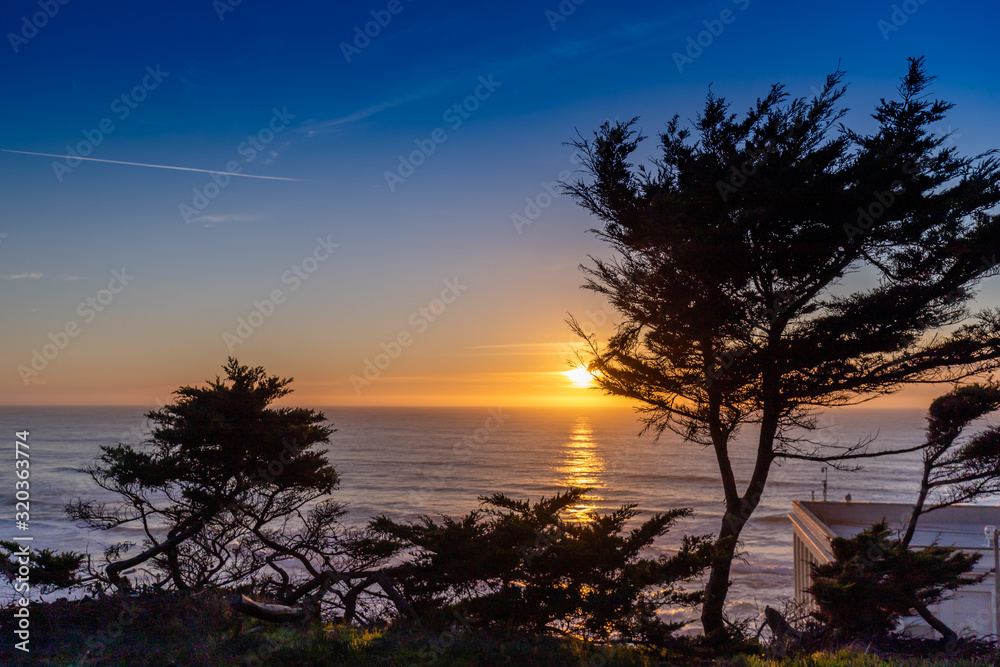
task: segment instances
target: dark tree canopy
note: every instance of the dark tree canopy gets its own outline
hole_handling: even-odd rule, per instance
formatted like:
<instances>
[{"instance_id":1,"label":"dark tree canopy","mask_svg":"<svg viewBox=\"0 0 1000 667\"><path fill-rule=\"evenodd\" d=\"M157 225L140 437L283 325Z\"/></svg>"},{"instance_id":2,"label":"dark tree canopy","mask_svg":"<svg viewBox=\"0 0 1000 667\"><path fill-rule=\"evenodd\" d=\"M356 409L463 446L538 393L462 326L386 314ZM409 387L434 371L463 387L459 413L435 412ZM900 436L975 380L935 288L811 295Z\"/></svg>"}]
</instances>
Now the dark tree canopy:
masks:
<instances>
[{"instance_id":1,"label":"dark tree canopy","mask_svg":"<svg viewBox=\"0 0 1000 667\"><path fill-rule=\"evenodd\" d=\"M85 554L73 552L56 552L50 549L33 549L24 543L11 540L2 540L0 544L0 574L13 588L16 595L27 599L30 591L45 594L56 590L73 588L81 584L79 571L86 557Z\"/></svg>"},{"instance_id":2,"label":"dark tree canopy","mask_svg":"<svg viewBox=\"0 0 1000 667\"><path fill-rule=\"evenodd\" d=\"M592 337L589 364L606 392L634 399L651 429L669 429L713 449L720 472L726 509L702 615L707 633L723 633L723 607L738 536L761 498L772 462L782 457L834 462L873 454L861 446L823 449L796 435L798 428L815 426L815 409L856 404L915 383L955 381L997 368L1000 355L1000 309L971 312L968 305L980 280L996 274L1000 237L1000 166L992 152L970 158L960 155L947 136L935 132L952 104L930 98L923 59L911 59L895 100L881 100L872 116L877 126L868 134L842 127L843 71L828 76L822 91L812 99L792 98L777 84L742 116L730 112L727 102L711 93L691 132L674 117L661 135L652 167L634 166L630 159L644 138L634 128L636 120L603 125L592 140L576 140L590 178L565 184L568 192L603 223L596 233L612 247L613 258L593 260L585 287L606 296L621 315L618 331L602 348ZM747 424L759 430L756 466L746 483L738 482L730 462L730 440ZM843 278L860 270L874 277L870 288L849 292Z\"/></svg>"},{"instance_id":3,"label":"dark tree canopy","mask_svg":"<svg viewBox=\"0 0 1000 667\"><path fill-rule=\"evenodd\" d=\"M884 519L851 538L836 537L831 542L834 561L813 566L813 583L809 589L818 603L820 617L833 629L842 633L845 637L870 639L882 637L895 630L902 617L919 614L949 640L957 637L954 632L929 613L927 606L942 601L950 592L983 579L969 574L982 555L977 553L966 553L954 548L934 545L918 550L911 550L894 536Z\"/></svg>"},{"instance_id":4,"label":"dark tree canopy","mask_svg":"<svg viewBox=\"0 0 1000 667\"><path fill-rule=\"evenodd\" d=\"M270 408L270 403L290 393L290 380L267 375L262 367L250 368L231 358L225 367L228 384L218 378L206 387L183 387L176 392L178 401L146 416L156 424L151 435L156 448L152 453L137 454L137 481L147 486L156 486L166 479L181 487L183 497L200 502L238 486L245 488L255 484L269 484L281 489L306 488L329 493L337 486L338 477L321 452L315 450L314 445L326 443L332 431L322 413L300 408ZM268 467L281 459L281 475L268 474Z\"/></svg>"},{"instance_id":5,"label":"dark tree canopy","mask_svg":"<svg viewBox=\"0 0 1000 667\"><path fill-rule=\"evenodd\" d=\"M326 443L332 431L322 413L300 408L273 408L270 403L288 394L290 380L267 375L263 368L242 366L232 357L224 368L227 376L201 387L182 386L176 393L176 402L146 415L154 424L150 441L141 450L125 444L107 446L87 472L100 487L121 497L115 505L79 500L67 506L69 515L91 529L111 529L123 526L138 526L145 536L140 554L123 557L134 545L128 542L114 544L107 550L106 582L122 586L121 571L142 566L155 585L185 589L241 583L264 571L287 594L292 580L288 564L313 567L342 553L335 525L343 509L327 497L337 487L338 477L318 446Z\"/></svg>"},{"instance_id":6,"label":"dark tree canopy","mask_svg":"<svg viewBox=\"0 0 1000 667\"><path fill-rule=\"evenodd\" d=\"M692 606L701 595L683 591L679 585L699 575L709 563L710 539L685 537L674 555L652 558L641 555L679 519L692 514L690 510L678 509L654 515L628 531L625 524L639 513L629 504L608 515L592 514L588 522L572 523L560 516L582 498L588 489L576 488L532 504L498 494L481 498L483 509L457 519L445 516L439 523L426 516L420 522L401 524L383 516L372 522L373 531L409 560L399 568L399 585L415 611L427 622L453 623L457 616L465 625L516 628L537 633L568 632L599 640L613 639L651 646L664 646L683 622L663 622L656 613L664 605Z\"/></svg>"},{"instance_id":7,"label":"dark tree canopy","mask_svg":"<svg viewBox=\"0 0 1000 667\"><path fill-rule=\"evenodd\" d=\"M1000 385L990 382L985 384L977 383L958 387L933 402L929 410L927 436L923 449L923 470L918 497L901 541L905 546L910 544L921 516L936 509L1000 494L1000 427L991 427L969 438L962 438L963 432L972 422L1000 408Z\"/></svg>"}]
</instances>

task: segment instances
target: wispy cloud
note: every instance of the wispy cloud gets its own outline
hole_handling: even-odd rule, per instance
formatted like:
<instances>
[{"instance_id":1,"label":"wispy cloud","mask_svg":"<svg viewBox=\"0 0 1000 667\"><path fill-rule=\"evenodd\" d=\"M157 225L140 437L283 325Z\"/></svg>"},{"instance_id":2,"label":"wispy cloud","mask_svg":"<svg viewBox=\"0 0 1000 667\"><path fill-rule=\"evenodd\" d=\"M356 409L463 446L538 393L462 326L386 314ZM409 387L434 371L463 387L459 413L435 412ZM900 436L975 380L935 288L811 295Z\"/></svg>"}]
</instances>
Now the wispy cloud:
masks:
<instances>
[{"instance_id":1,"label":"wispy cloud","mask_svg":"<svg viewBox=\"0 0 1000 667\"><path fill-rule=\"evenodd\" d=\"M192 218L192 221L210 223L221 223L244 222L251 221L257 219L255 216L236 214L221 214L217 215L210 215L200 216Z\"/></svg>"},{"instance_id":2,"label":"wispy cloud","mask_svg":"<svg viewBox=\"0 0 1000 667\"><path fill-rule=\"evenodd\" d=\"M215 174L221 174L235 177L254 178L259 179L301 182L301 179L228 172L185 167L152 164L92 158L21 151L6 149L0 149L4 152L57 158L64 159L72 159L107 163L152 168L197 172Z\"/></svg>"},{"instance_id":3,"label":"wispy cloud","mask_svg":"<svg viewBox=\"0 0 1000 667\"><path fill-rule=\"evenodd\" d=\"M344 125L368 118L382 111L399 105L407 101L405 97L389 101L367 107L355 112L342 116L324 121L309 121L303 124L302 130L310 137L318 133L326 132L338 129Z\"/></svg>"},{"instance_id":4,"label":"wispy cloud","mask_svg":"<svg viewBox=\"0 0 1000 667\"><path fill-rule=\"evenodd\" d=\"M526 343L468 346L465 350L472 350L468 352L455 352L449 353L445 356L470 355L490 355L501 356L505 355L526 356L542 356L556 354L568 348L576 349L584 346L583 342L553 342L549 343Z\"/></svg>"},{"instance_id":5,"label":"wispy cloud","mask_svg":"<svg viewBox=\"0 0 1000 667\"><path fill-rule=\"evenodd\" d=\"M43 278L46 275L42 273L33 272L31 273L26 273L12 274L0 275L0 278L7 280L37 279Z\"/></svg>"},{"instance_id":6,"label":"wispy cloud","mask_svg":"<svg viewBox=\"0 0 1000 667\"><path fill-rule=\"evenodd\" d=\"M24 272L24 273L0 275L0 279L7 280L41 279L48 275L40 272ZM64 274L58 278L66 281L87 280L88 278L84 276L79 276Z\"/></svg>"},{"instance_id":7,"label":"wispy cloud","mask_svg":"<svg viewBox=\"0 0 1000 667\"><path fill-rule=\"evenodd\" d=\"M264 165L269 165L274 163L279 156L281 152L285 151L292 143L289 141L284 141L277 145L267 151L266 156L259 162Z\"/></svg>"},{"instance_id":8,"label":"wispy cloud","mask_svg":"<svg viewBox=\"0 0 1000 667\"><path fill-rule=\"evenodd\" d=\"M308 137L321 133L336 131L346 126L369 118L383 111L414 101L428 97L453 85L457 79L451 78L425 86L419 91L376 104L365 107L357 111L331 119L320 121L312 120L304 122L298 130L306 133Z\"/></svg>"},{"instance_id":9,"label":"wispy cloud","mask_svg":"<svg viewBox=\"0 0 1000 667\"><path fill-rule=\"evenodd\" d=\"M598 19L595 23L592 36L579 39L567 40L510 58L494 59L476 67L475 72L495 72L500 76L507 74L515 74L528 69L536 70L553 60L574 62L582 54L597 51L605 52L610 48L621 50L633 48L642 40L660 33L667 27L678 23L677 11L671 16L655 21L626 25L609 32L606 25ZM346 126L369 118L389 109L467 84L472 74L456 74L424 86L420 91L372 105L338 117L323 121L312 120L304 122L297 130L310 136L341 130ZM443 26L436 25L436 32L443 32ZM447 64L451 66L453 57L449 54ZM427 35L421 35L421 39L427 39Z\"/></svg>"}]
</instances>

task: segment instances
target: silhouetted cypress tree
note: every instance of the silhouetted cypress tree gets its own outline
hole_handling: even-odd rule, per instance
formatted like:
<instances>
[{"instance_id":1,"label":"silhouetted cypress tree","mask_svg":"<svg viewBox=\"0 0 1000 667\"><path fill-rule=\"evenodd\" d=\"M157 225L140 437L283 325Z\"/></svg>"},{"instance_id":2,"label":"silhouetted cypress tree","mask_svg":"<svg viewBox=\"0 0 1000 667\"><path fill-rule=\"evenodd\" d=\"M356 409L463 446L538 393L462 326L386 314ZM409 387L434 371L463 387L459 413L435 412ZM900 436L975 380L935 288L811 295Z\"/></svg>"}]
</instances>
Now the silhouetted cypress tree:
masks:
<instances>
[{"instance_id":1,"label":"silhouetted cypress tree","mask_svg":"<svg viewBox=\"0 0 1000 667\"><path fill-rule=\"evenodd\" d=\"M445 516L439 523L427 517L416 523L399 524L383 516L373 521L370 527L399 552L410 557L397 580L415 610L425 622L454 623L456 617L464 624L479 627L507 627L539 633L562 631L598 639L612 639L656 646L664 645L683 622L663 622L657 614L663 605L692 606L700 600L700 593L683 592L678 585L695 577L707 567L711 550L710 539L685 537L674 555L651 558L640 555L659 537L665 534L677 520L692 513L684 508L657 514L626 532L625 524L639 513L629 504L608 515L591 514L590 521L574 524L559 516L568 508L578 503L587 490L578 488L532 504L498 494L481 498L483 509L457 519Z\"/></svg>"},{"instance_id":2,"label":"silhouetted cypress tree","mask_svg":"<svg viewBox=\"0 0 1000 667\"><path fill-rule=\"evenodd\" d=\"M590 178L566 184L567 191L604 224L596 233L612 247L613 259L595 259L585 286L607 297L622 316L617 332L603 348L591 337L590 367L607 393L635 399L653 430L670 429L713 450L725 509L701 616L706 633L715 636L724 632L723 610L738 539L764 492L772 463L783 457L832 462L872 455L863 445L833 450L794 436L794 428L815 426L813 409L854 404L917 382L953 381L1000 366L1000 312L990 309L971 315L966 306L978 281L995 273L1000 242L1000 218L992 212L1000 200L1000 168L991 154L963 158L937 128L952 104L927 97L930 81L921 59L911 59L896 100L881 100L873 115L878 127L866 135L840 127L843 72L836 71L813 100L790 99L779 84L739 118L724 100L710 94L691 135L674 116L661 136L653 168L635 167L629 160L643 138L633 128L635 120L603 125L592 141L576 140ZM748 479L738 481L730 460L731 439L747 424L758 428L756 465ZM848 274L861 270L878 275L873 287L849 293L841 283Z\"/></svg>"},{"instance_id":3,"label":"silhouetted cypress tree","mask_svg":"<svg viewBox=\"0 0 1000 667\"><path fill-rule=\"evenodd\" d=\"M875 639L892 632L902 617L918 614L947 639L955 639L957 634L928 612L927 606L943 599L949 591L983 580L968 575L981 557L979 553L966 553L954 548L933 545L919 550L911 550L891 533L887 523L883 520L852 538L837 537L830 540L834 561L813 566L813 583L809 590L815 597L821 618L846 639L862 638Z\"/></svg>"},{"instance_id":4,"label":"silhouetted cypress tree","mask_svg":"<svg viewBox=\"0 0 1000 667\"><path fill-rule=\"evenodd\" d=\"M977 383L956 388L951 392L936 399L929 408L927 438L923 451L923 470L919 494L901 542L908 547L914 534L920 516L937 509L994 495L1000 494L1000 427L991 427L967 440L959 440L964 429L975 420L1000 408L1000 386L994 383L982 384Z\"/></svg>"},{"instance_id":5,"label":"silhouetted cypress tree","mask_svg":"<svg viewBox=\"0 0 1000 667\"><path fill-rule=\"evenodd\" d=\"M271 408L270 403L289 393L290 380L267 375L263 368L242 366L232 357L224 367L226 379L217 378L204 387L180 387L176 402L146 415L154 424L150 440L142 449L123 444L102 447L100 457L86 470L98 485L121 498L114 504L77 500L66 507L70 516L93 530L131 526L142 530L145 536L140 553L126 558L132 542L114 543L106 552L107 570L93 574L116 586L124 585L121 572L141 565L153 579L147 583L181 589L242 584L258 572L273 580L281 597L293 592L295 565L315 577L342 552L336 523L344 510L327 497L337 486L338 476L318 446L327 443L331 431L323 414L304 408Z\"/></svg>"}]
</instances>

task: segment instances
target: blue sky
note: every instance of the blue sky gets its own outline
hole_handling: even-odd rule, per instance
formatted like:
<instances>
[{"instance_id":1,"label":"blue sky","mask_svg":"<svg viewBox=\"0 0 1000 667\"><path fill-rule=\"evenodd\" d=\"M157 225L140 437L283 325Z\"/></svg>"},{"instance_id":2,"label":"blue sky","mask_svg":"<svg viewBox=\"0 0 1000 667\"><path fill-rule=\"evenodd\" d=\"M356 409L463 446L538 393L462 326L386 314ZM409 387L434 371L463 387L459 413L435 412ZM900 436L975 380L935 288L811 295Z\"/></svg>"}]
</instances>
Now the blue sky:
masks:
<instances>
[{"instance_id":1,"label":"blue sky","mask_svg":"<svg viewBox=\"0 0 1000 667\"><path fill-rule=\"evenodd\" d=\"M610 332L600 299L580 290L579 264L605 248L587 232L594 222L564 196L546 199L547 185L575 166L565 142L609 119L639 116L646 134L655 134L674 113L693 119L710 87L741 111L777 81L804 97L840 64L847 72L849 124L864 130L878 98L892 95L909 56L925 55L936 95L957 103L948 121L962 152L975 153L1000 145L995 5L984 2L765 3L749 0L687 3L523 2L471 5L406 0L352 4L216 0L100 3L10 0L0 12L2 70L7 103L0 107L0 149L61 155L81 145L91 158L215 171L230 170L267 178L247 178L89 161L80 163L34 155L0 152L5 208L0 230L0 292L5 344L0 352L1 400L6 403L153 403L177 386L211 376L229 353L297 380L300 395L314 403L440 402L584 399L565 382L566 312L593 317L595 331ZM419 314L456 280L462 289L433 320ZM18 369L51 342L48 363L25 383ZM510 216L527 212L527 199L545 204L531 225L516 229ZM384 353L390 361L359 388L350 381ZM226 339L257 310L259 323L241 343ZM384 350L403 333L412 339L395 357ZM399 163L419 150L412 175ZM80 328L68 341L58 334L73 322ZM276 289L284 298L272 308L265 303ZM109 285L124 268L128 285ZM365 26L374 37L354 41ZM995 302L992 283L982 302Z\"/></svg>"}]
</instances>

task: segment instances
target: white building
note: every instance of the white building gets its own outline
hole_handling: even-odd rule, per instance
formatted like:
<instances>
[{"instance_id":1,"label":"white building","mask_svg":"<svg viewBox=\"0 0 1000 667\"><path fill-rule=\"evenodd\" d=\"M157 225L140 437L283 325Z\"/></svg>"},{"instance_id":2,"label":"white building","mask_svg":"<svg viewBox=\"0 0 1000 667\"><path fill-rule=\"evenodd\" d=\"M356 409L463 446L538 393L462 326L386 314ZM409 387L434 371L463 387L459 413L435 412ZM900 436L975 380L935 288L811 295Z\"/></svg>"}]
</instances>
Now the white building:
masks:
<instances>
[{"instance_id":1,"label":"white building","mask_svg":"<svg viewBox=\"0 0 1000 667\"><path fill-rule=\"evenodd\" d=\"M956 505L931 512L920 517L910 548L920 548L936 543L942 546L953 546L969 552L979 552L982 556L973 574L989 574L980 584L959 589L951 598L929 608L931 612L959 634L970 632L978 636L1000 634L997 623L1000 612L1000 583L997 579L997 554L995 532L1000 526L1000 506ZM790 516L794 533L794 571L796 600L808 606L813 605L812 596L805 591L811 584L811 563L825 563L833 560L830 539L836 536L850 538L885 517L891 529L906 526L913 506L905 504L802 501L795 500ZM936 635L919 617L905 619L905 627L910 634L921 636Z\"/></svg>"}]
</instances>

